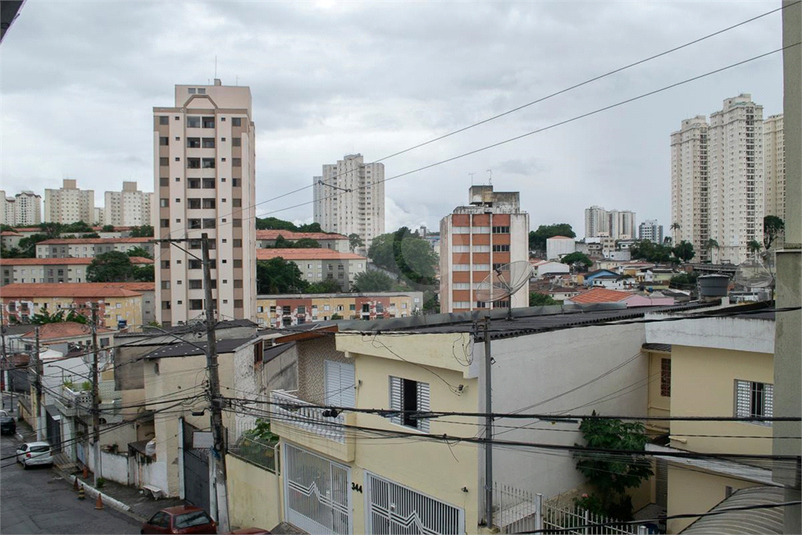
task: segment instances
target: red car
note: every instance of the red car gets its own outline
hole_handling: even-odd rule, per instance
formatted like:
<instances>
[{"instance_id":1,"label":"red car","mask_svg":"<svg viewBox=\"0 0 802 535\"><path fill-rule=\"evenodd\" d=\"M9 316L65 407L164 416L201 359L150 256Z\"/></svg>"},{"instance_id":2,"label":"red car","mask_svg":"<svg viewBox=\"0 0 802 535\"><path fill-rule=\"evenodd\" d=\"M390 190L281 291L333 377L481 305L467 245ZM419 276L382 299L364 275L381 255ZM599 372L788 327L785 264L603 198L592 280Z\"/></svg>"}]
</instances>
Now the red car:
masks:
<instances>
[{"instance_id":1,"label":"red car","mask_svg":"<svg viewBox=\"0 0 802 535\"><path fill-rule=\"evenodd\" d=\"M203 509L193 506L178 506L163 509L158 512L142 526L140 533L145 534L217 534L217 525Z\"/></svg>"}]
</instances>

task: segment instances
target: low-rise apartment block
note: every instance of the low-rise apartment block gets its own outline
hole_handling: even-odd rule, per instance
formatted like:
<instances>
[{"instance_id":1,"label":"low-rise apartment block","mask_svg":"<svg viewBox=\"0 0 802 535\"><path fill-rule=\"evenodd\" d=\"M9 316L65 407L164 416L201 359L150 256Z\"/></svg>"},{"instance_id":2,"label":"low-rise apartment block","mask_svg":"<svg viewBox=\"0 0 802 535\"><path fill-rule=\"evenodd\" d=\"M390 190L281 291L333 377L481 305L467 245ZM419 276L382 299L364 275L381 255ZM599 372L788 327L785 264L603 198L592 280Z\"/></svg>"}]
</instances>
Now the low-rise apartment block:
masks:
<instances>
[{"instance_id":1,"label":"low-rise apartment block","mask_svg":"<svg viewBox=\"0 0 802 535\"><path fill-rule=\"evenodd\" d=\"M368 320L405 317L420 313L423 302L423 292L412 292L400 293L389 292L385 293L301 294L271 295L257 295L257 320L260 326L273 327L287 327L307 323L340 319L353 320L357 319Z\"/></svg>"},{"instance_id":2,"label":"low-rise apartment block","mask_svg":"<svg viewBox=\"0 0 802 535\"><path fill-rule=\"evenodd\" d=\"M356 275L365 272L367 267L367 258L353 253L345 253L330 249L322 248L300 248L296 249L256 249L257 261L264 261L279 257L296 264L300 270L304 279L309 283L320 282L327 280L334 280L340 285L343 291L349 291L354 282Z\"/></svg>"},{"instance_id":3,"label":"low-rise apartment block","mask_svg":"<svg viewBox=\"0 0 802 535\"><path fill-rule=\"evenodd\" d=\"M0 286L18 283L80 283L87 282L86 271L94 259L87 257L78 258L68 257L66 258L10 258L0 259L0 270L2 270L2 277L0 277ZM154 264L152 259L141 257L131 257L130 262L135 265L145 265Z\"/></svg>"},{"instance_id":4,"label":"low-rise apartment block","mask_svg":"<svg viewBox=\"0 0 802 535\"><path fill-rule=\"evenodd\" d=\"M344 235L333 233L298 232L283 230L269 230L256 230L256 240L258 248L271 248L276 246L276 241L281 237L285 240L294 242L302 239L311 240L318 242L320 248L330 249L344 253L349 252L349 239Z\"/></svg>"},{"instance_id":5,"label":"low-rise apartment block","mask_svg":"<svg viewBox=\"0 0 802 535\"><path fill-rule=\"evenodd\" d=\"M52 239L43 241L36 244L36 258L60 258L77 257L92 258L107 252L116 251L125 253L136 248L145 249L152 257L154 252L153 238L145 237L129 237L125 238L84 238Z\"/></svg>"},{"instance_id":6,"label":"low-rise apartment block","mask_svg":"<svg viewBox=\"0 0 802 535\"><path fill-rule=\"evenodd\" d=\"M154 283L23 283L3 286L1 299L4 310L3 323L7 324L14 320L24 323L30 320L31 316L45 312L55 314L63 310L67 312L74 311L88 318L91 316L91 307L94 302L98 305L99 322L102 327L140 327L154 318Z\"/></svg>"}]
</instances>

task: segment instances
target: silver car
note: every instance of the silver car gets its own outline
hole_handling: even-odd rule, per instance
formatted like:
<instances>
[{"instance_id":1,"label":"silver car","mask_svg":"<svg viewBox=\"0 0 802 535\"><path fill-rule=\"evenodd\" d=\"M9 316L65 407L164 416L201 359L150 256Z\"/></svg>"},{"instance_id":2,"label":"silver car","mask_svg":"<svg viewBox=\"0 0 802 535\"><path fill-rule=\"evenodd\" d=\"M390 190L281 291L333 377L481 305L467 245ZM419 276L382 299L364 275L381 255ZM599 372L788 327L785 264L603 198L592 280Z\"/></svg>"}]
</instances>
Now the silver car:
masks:
<instances>
[{"instance_id":1,"label":"silver car","mask_svg":"<svg viewBox=\"0 0 802 535\"><path fill-rule=\"evenodd\" d=\"M43 442L37 442L25 443L16 450L16 460L22 464L25 470L30 466L41 465L53 465L53 459L50 443L41 441Z\"/></svg>"}]
</instances>

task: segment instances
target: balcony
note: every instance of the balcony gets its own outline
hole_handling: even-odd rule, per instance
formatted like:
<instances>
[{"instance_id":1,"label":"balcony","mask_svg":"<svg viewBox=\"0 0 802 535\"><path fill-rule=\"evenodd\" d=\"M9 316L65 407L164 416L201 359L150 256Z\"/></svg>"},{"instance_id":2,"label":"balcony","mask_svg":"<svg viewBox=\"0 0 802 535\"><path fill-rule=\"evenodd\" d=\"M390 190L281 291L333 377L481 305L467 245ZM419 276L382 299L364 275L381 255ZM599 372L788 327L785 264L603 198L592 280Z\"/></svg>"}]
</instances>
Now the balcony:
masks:
<instances>
[{"instance_id":1,"label":"balcony","mask_svg":"<svg viewBox=\"0 0 802 535\"><path fill-rule=\"evenodd\" d=\"M55 403L61 413L67 417L86 417L91 416L92 402L92 390L82 390L76 385L67 384L61 386L60 396L54 396ZM121 392L114 390L114 380L100 381L98 391L99 391L101 422L107 424L118 423L122 422L121 407Z\"/></svg>"},{"instance_id":2,"label":"balcony","mask_svg":"<svg viewBox=\"0 0 802 535\"><path fill-rule=\"evenodd\" d=\"M340 413L335 416L324 416L325 409L317 408L289 392L281 390L273 390L271 394L272 411L271 424L271 431L285 439L312 449L345 462L350 462L354 460L354 442L353 433L348 434L344 425L355 425L355 415L351 413ZM315 440L310 434L316 435L326 440Z\"/></svg>"}]
</instances>

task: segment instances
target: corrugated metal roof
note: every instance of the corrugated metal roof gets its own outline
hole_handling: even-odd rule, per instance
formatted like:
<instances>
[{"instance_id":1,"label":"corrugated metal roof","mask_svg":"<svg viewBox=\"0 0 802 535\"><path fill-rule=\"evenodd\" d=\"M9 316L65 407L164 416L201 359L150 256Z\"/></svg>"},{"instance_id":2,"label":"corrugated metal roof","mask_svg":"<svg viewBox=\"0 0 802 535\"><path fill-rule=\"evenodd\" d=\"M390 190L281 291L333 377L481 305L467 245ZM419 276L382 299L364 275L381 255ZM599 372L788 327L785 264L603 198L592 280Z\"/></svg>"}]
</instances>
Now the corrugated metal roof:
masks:
<instances>
[{"instance_id":1,"label":"corrugated metal roof","mask_svg":"<svg viewBox=\"0 0 802 535\"><path fill-rule=\"evenodd\" d=\"M672 349L672 345L670 344L649 343L645 343L641 345L644 350L664 352L667 353L671 353Z\"/></svg>"},{"instance_id":2,"label":"corrugated metal roof","mask_svg":"<svg viewBox=\"0 0 802 535\"><path fill-rule=\"evenodd\" d=\"M746 534L783 534L784 507L723 512L730 508L763 505L777 504L784 502L784 492L783 488L767 487L752 487L736 491L709 511L721 514L701 517L680 533L684 534L713 535Z\"/></svg>"}]
</instances>

